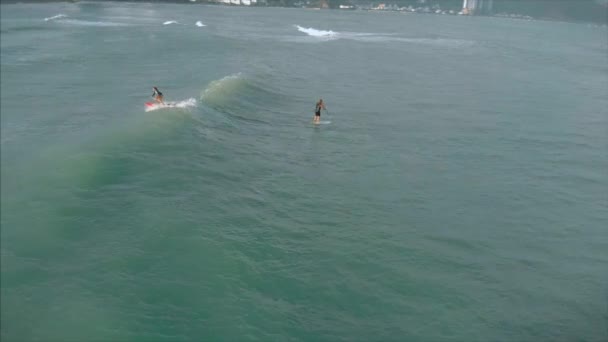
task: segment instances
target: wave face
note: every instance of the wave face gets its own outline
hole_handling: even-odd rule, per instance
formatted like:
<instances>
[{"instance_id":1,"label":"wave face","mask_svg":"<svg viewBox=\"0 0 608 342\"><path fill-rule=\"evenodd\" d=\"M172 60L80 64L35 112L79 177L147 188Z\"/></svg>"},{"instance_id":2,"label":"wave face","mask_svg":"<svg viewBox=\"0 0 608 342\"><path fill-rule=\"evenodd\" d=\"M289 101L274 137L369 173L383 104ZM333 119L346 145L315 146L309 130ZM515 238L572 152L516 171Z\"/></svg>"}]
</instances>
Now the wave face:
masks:
<instances>
[{"instance_id":1,"label":"wave face","mask_svg":"<svg viewBox=\"0 0 608 342\"><path fill-rule=\"evenodd\" d=\"M236 73L211 82L206 88L201 91L200 97L203 104L214 110L234 118L247 119L251 120L252 113L266 113L273 111L272 106L285 103L286 96L278 90L274 90L258 77L252 75L240 73Z\"/></svg>"}]
</instances>

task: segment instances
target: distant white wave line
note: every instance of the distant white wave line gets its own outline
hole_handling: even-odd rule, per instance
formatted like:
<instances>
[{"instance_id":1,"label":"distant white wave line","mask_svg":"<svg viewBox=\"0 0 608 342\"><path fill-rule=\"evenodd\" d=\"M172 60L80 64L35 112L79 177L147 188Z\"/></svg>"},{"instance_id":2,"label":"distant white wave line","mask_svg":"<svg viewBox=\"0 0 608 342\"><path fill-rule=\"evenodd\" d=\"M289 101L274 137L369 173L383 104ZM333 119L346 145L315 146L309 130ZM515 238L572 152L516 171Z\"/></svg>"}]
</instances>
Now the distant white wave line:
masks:
<instances>
[{"instance_id":1,"label":"distant white wave line","mask_svg":"<svg viewBox=\"0 0 608 342\"><path fill-rule=\"evenodd\" d=\"M294 25L297 27L298 31L305 33L311 36L320 37L332 37L337 35L337 33L333 31L329 30L329 31L322 30L318 30L313 28L305 28L298 25Z\"/></svg>"},{"instance_id":2,"label":"distant white wave line","mask_svg":"<svg viewBox=\"0 0 608 342\"><path fill-rule=\"evenodd\" d=\"M207 26L200 21L197 21L196 24L196 26L201 27Z\"/></svg>"},{"instance_id":3,"label":"distant white wave line","mask_svg":"<svg viewBox=\"0 0 608 342\"><path fill-rule=\"evenodd\" d=\"M432 45L447 47L466 47L474 44L474 41L446 38L408 38L395 36L394 34L380 33L339 32L319 30L312 28L305 28L298 25L294 25L299 31L315 37L328 38L338 38L366 42L396 42Z\"/></svg>"},{"instance_id":4,"label":"distant white wave line","mask_svg":"<svg viewBox=\"0 0 608 342\"><path fill-rule=\"evenodd\" d=\"M162 24L165 25L176 24L179 22L172 20L168 21L166 21Z\"/></svg>"},{"instance_id":5,"label":"distant white wave line","mask_svg":"<svg viewBox=\"0 0 608 342\"><path fill-rule=\"evenodd\" d=\"M51 17L44 18L45 21L48 21L57 19L65 17L67 17L67 15L63 14L59 14Z\"/></svg>"}]
</instances>

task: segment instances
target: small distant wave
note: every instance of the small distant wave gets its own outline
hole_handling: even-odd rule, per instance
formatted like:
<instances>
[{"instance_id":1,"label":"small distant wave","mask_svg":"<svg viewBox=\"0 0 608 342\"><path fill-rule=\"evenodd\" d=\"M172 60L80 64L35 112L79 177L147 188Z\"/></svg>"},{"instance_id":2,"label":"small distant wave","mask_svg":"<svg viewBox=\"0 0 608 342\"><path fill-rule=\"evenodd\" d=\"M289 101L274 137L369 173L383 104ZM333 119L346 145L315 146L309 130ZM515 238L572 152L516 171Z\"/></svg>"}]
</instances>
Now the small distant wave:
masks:
<instances>
[{"instance_id":1,"label":"small distant wave","mask_svg":"<svg viewBox=\"0 0 608 342\"><path fill-rule=\"evenodd\" d=\"M473 41L459 39L437 38L414 38L398 37L386 35L349 35L345 34L343 38L357 41L374 43L372 42L390 42L405 43L427 45L450 48L467 47L473 45Z\"/></svg>"},{"instance_id":2,"label":"small distant wave","mask_svg":"<svg viewBox=\"0 0 608 342\"><path fill-rule=\"evenodd\" d=\"M165 25L177 24L179 22L172 20L168 21L166 21L162 24Z\"/></svg>"},{"instance_id":3,"label":"small distant wave","mask_svg":"<svg viewBox=\"0 0 608 342\"><path fill-rule=\"evenodd\" d=\"M147 107L145 111L147 112L162 109L178 108L183 109L188 108L192 108L197 106L197 102L195 98L190 98L182 101L172 102L165 102L165 106L160 104Z\"/></svg>"},{"instance_id":4,"label":"small distant wave","mask_svg":"<svg viewBox=\"0 0 608 342\"><path fill-rule=\"evenodd\" d=\"M196 26L200 27L204 27L207 26L200 21L197 21L196 24Z\"/></svg>"},{"instance_id":5,"label":"small distant wave","mask_svg":"<svg viewBox=\"0 0 608 342\"><path fill-rule=\"evenodd\" d=\"M294 25L298 30L299 31L305 33L310 36L317 37L323 37L327 38L330 37L334 37L338 35L336 32L330 30L328 31L323 30L319 30L312 28L305 28L298 25Z\"/></svg>"},{"instance_id":6,"label":"small distant wave","mask_svg":"<svg viewBox=\"0 0 608 342\"><path fill-rule=\"evenodd\" d=\"M22 32L33 31L46 30L46 28L42 26L34 25L29 25L27 26L7 27L2 27L0 30L1 33Z\"/></svg>"},{"instance_id":7,"label":"small distant wave","mask_svg":"<svg viewBox=\"0 0 608 342\"><path fill-rule=\"evenodd\" d=\"M471 46L475 44L475 42L470 40L454 39L443 38L427 39L422 38L420 39L403 39L406 41L422 44L439 46L440 47L448 47L452 48L467 47Z\"/></svg>"},{"instance_id":8,"label":"small distant wave","mask_svg":"<svg viewBox=\"0 0 608 342\"><path fill-rule=\"evenodd\" d=\"M58 23L77 26L103 27L120 27L129 26L129 24L116 22L100 21L91 21L75 19L61 19L56 21L58 22Z\"/></svg>"},{"instance_id":9,"label":"small distant wave","mask_svg":"<svg viewBox=\"0 0 608 342\"><path fill-rule=\"evenodd\" d=\"M44 21L48 21L55 20L61 18L67 17L67 15L63 14L59 14L51 17L44 18Z\"/></svg>"}]
</instances>

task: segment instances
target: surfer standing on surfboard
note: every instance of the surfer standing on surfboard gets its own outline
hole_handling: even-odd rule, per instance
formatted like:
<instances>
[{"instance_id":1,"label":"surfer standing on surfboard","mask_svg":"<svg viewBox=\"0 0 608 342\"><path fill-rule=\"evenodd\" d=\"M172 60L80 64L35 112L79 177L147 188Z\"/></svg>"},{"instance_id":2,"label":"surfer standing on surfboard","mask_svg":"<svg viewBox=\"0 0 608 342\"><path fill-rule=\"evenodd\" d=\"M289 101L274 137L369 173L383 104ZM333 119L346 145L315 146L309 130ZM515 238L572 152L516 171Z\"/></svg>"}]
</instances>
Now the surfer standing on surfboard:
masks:
<instances>
[{"instance_id":1,"label":"surfer standing on surfboard","mask_svg":"<svg viewBox=\"0 0 608 342\"><path fill-rule=\"evenodd\" d=\"M155 85L153 88L153 92L152 96L154 97L157 102L164 105L163 98L163 96L162 91L161 93Z\"/></svg>"},{"instance_id":2,"label":"surfer standing on surfboard","mask_svg":"<svg viewBox=\"0 0 608 342\"><path fill-rule=\"evenodd\" d=\"M323 100L324 99L320 99L316 104L315 109L315 115L313 121L315 123L320 123L321 111L322 109L326 110Z\"/></svg>"}]
</instances>

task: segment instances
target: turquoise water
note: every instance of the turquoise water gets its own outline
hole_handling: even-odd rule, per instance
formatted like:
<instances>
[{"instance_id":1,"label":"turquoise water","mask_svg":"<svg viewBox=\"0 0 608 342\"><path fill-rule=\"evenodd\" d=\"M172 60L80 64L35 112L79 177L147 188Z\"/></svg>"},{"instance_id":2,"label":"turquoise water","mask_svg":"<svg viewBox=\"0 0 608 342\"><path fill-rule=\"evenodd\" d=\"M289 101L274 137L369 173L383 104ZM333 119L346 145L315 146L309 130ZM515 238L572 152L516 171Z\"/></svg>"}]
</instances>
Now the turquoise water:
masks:
<instances>
[{"instance_id":1,"label":"turquoise water","mask_svg":"<svg viewBox=\"0 0 608 342\"><path fill-rule=\"evenodd\" d=\"M1 5L1 339L5 341L602 341L608 340L608 99L607 28L576 24L490 18L164 4L80 3L74 4ZM182 107L145 112L154 85ZM327 104L322 126L311 123L315 101L322 96Z\"/></svg>"}]
</instances>

